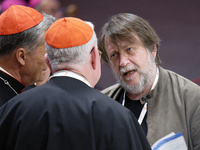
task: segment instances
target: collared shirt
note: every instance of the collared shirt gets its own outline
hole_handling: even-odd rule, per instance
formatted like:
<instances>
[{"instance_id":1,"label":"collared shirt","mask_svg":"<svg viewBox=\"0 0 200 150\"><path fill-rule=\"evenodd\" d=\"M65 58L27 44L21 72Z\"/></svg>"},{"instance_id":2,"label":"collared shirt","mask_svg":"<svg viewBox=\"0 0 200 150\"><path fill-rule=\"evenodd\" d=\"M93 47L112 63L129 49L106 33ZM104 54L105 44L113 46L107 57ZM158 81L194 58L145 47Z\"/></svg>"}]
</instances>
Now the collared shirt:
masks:
<instances>
[{"instance_id":1,"label":"collared shirt","mask_svg":"<svg viewBox=\"0 0 200 150\"><path fill-rule=\"evenodd\" d=\"M83 82L89 86L91 87L91 86L87 79L82 75L68 70L63 70L56 72L51 76L49 80L54 77L65 76L74 78Z\"/></svg>"}]
</instances>

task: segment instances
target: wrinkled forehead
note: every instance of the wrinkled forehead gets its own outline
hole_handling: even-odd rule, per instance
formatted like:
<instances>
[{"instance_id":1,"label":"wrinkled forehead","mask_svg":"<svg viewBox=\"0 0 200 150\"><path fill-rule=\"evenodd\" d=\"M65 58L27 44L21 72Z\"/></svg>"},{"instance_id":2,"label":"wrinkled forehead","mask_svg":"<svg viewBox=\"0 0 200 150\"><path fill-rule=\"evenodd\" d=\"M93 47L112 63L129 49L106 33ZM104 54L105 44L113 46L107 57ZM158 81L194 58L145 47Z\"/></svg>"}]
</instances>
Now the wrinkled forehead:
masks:
<instances>
[{"instance_id":1,"label":"wrinkled forehead","mask_svg":"<svg viewBox=\"0 0 200 150\"><path fill-rule=\"evenodd\" d=\"M138 34L136 34L132 32L132 33L124 35L122 34L112 34L112 35L110 34L106 35L104 41L106 47L106 42L108 42L114 47L118 49L123 49L123 48L128 46L131 45L139 46L143 46L143 44L140 39L137 35Z\"/></svg>"}]
</instances>

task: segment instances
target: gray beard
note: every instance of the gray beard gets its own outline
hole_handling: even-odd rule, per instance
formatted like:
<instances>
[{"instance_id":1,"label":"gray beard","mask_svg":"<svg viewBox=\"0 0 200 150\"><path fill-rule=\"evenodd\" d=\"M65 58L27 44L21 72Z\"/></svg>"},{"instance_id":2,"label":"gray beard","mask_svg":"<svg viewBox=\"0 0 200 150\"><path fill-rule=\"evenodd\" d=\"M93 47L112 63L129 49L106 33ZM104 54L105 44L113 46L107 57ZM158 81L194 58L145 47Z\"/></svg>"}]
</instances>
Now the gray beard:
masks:
<instances>
[{"instance_id":1,"label":"gray beard","mask_svg":"<svg viewBox=\"0 0 200 150\"><path fill-rule=\"evenodd\" d=\"M132 67L137 69L137 70L140 74L141 76L139 77L141 77L138 83L134 85L128 85L123 79L121 74L117 76L114 72L113 72L116 79L120 84L128 93L133 94L139 94L141 93L150 86L153 82L155 77L156 69L156 65L155 60L149 52L148 53L148 58L147 63L144 69L143 70L142 72L136 65L132 64ZM120 70L121 73L121 70L126 70L126 67L125 67L121 69Z\"/></svg>"}]
</instances>

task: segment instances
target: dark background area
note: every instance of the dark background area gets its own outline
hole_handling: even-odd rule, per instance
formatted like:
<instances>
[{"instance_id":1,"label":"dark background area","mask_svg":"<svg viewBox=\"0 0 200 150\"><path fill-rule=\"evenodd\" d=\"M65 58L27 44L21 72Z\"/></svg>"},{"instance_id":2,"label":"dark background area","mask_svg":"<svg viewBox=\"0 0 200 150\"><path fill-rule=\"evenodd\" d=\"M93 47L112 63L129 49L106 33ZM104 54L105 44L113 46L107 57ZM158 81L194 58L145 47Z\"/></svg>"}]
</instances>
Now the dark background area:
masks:
<instances>
[{"instance_id":1,"label":"dark background area","mask_svg":"<svg viewBox=\"0 0 200 150\"><path fill-rule=\"evenodd\" d=\"M200 0L60 0L61 4L61 9L63 13L71 4L75 4L78 9L77 17L86 21L90 21L94 23L97 35L99 35L100 29L104 24L112 15L123 12L135 14L147 20L157 33L161 40L160 55L162 62L161 67L171 70L191 80L196 80L200 85L200 69L199 65L200 55ZM96 88L100 90L105 88L117 82L115 81L110 68L107 64L103 63L102 66L102 74L101 78L96 87ZM63 15L67 17L67 14ZM50 6L50 3L47 4Z\"/></svg>"},{"instance_id":2,"label":"dark background area","mask_svg":"<svg viewBox=\"0 0 200 150\"><path fill-rule=\"evenodd\" d=\"M103 25L112 15L123 12L133 13L147 20L155 30L159 36L161 40L160 56L162 61L162 67L173 71L189 79L193 80L197 79L200 75L200 69L199 65L200 55L200 1L198 0L143 0L101 0L97 1L93 0L70 0L66 1L62 0L62 5L65 6L71 4L75 4L78 8L78 13L77 17L81 18L81 19L93 22L95 25L95 29L98 35L100 30ZM115 83L115 80L112 75L112 72L108 65L104 64L102 66L102 76L100 80L97 85L97 88L102 89L111 85Z\"/></svg>"}]
</instances>

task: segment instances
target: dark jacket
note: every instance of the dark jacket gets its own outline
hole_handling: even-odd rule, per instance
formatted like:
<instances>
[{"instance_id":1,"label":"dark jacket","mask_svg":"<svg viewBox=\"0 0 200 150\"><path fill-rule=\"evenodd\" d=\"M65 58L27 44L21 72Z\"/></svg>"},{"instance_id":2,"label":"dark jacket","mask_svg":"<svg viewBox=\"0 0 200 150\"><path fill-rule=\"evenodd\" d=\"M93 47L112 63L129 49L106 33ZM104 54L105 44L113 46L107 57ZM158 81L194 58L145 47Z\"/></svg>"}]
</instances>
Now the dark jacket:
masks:
<instances>
[{"instance_id":1,"label":"dark jacket","mask_svg":"<svg viewBox=\"0 0 200 150\"><path fill-rule=\"evenodd\" d=\"M22 92L25 86L17 80L4 72L0 70L0 106L1 106L9 100L18 94ZM16 92L16 93L14 92L15 90Z\"/></svg>"},{"instance_id":2,"label":"dark jacket","mask_svg":"<svg viewBox=\"0 0 200 150\"><path fill-rule=\"evenodd\" d=\"M47 83L38 87L31 89L19 95L12 99L0 109L0 149L5 150L85 150L150 150L150 147L142 130L132 113L127 109L103 94L88 86L84 83L76 79L68 77L54 77Z\"/></svg>"}]
</instances>

